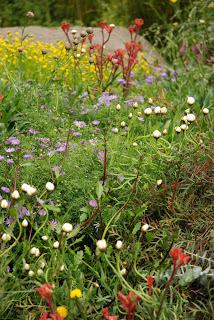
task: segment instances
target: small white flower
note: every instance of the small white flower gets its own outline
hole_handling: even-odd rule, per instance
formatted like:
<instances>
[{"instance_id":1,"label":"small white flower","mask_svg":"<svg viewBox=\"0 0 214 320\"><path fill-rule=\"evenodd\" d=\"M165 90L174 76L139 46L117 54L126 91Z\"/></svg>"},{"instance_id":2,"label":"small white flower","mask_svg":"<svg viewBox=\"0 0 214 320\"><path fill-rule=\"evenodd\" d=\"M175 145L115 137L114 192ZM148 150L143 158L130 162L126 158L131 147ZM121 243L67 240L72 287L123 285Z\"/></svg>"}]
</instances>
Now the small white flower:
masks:
<instances>
[{"instance_id":1,"label":"small white flower","mask_svg":"<svg viewBox=\"0 0 214 320\"><path fill-rule=\"evenodd\" d=\"M127 274L127 272L126 268L123 268L120 272L121 275L123 276Z\"/></svg>"},{"instance_id":2,"label":"small white flower","mask_svg":"<svg viewBox=\"0 0 214 320\"><path fill-rule=\"evenodd\" d=\"M1 200L1 208L6 209L9 207L9 203L6 199L2 199L4 200Z\"/></svg>"},{"instance_id":3,"label":"small white flower","mask_svg":"<svg viewBox=\"0 0 214 320\"><path fill-rule=\"evenodd\" d=\"M166 107L162 107L161 110L161 114L166 114L168 110L167 109Z\"/></svg>"},{"instance_id":4,"label":"small white flower","mask_svg":"<svg viewBox=\"0 0 214 320\"><path fill-rule=\"evenodd\" d=\"M209 113L209 109L207 108L203 108L202 111L205 115Z\"/></svg>"},{"instance_id":5,"label":"small white flower","mask_svg":"<svg viewBox=\"0 0 214 320\"><path fill-rule=\"evenodd\" d=\"M125 121L122 121L120 125L122 126L120 127L125 127L126 125Z\"/></svg>"},{"instance_id":6,"label":"small white flower","mask_svg":"<svg viewBox=\"0 0 214 320\"><path fill-rule=\"evenodd\" d=\"M182 128L180 129L184 131L188 129L188 125L187 124L183 124L179 127Z\"/></svg>"},{"instance_id":7,"label":"small white flower","mask_svg":"<svg viewBox=\"0 0 214 320\"><path fill-rule=\"evenodd\" d=\"M64 264L60 266L60 270L62 273L65 269L65 265Z\"/></svg>"},{"instance_id":8,"label":"small white flower","mask_svg":"<svg viewBox=\"0 0 214 320\"><path fill-rule=\"evenodd\" d=\"M85 47L84 49L83 47L81 50L81 53L85 53L86 51Z\"/></svg>"},{"instance_id":9,"label":"small white flower","mask_svg":"<svg viewBox=\"0 0 214 320\"><path fill-rule=\"evenodd\" d=\"M137 147L138 146L137 142L133 142L133 147Z\"/></svg>"},{"instance_id":10,"label":"small white flower","mask_svg":"<svg viewBox=\"0 0 214 320\"><path fill-rule=\"evenodd\" d=\"M133 108L138 108L138 102L134 102L133 104Z\"/></svg>"},{"instance_id":11,"label":"small white flower","mask_svg":"<svg viewBox=\"0 0 214 320\"><path fill-rule=\"evenodd\" d=\"M59 245L59 241L55 241L53 244L53 248L58 249L60 244Z\"/></svg>"},{"instance_id":12,"label":"small white flower","mask_svg":"<svg viewBox=\"0 0 214 320\"><path fill-rule=\"evenodd\" d=\"M161 180L163 179L159 179L158 181L157 179L156 185L159 186L161 185L163 181Z\"/></svg>"},{"instance_id":13,"label":"small white flower","mask_svg":"<svg viewBox=\"0 0 214 320\"><path fill-rule=\"evenodd\" d=\"M28 226L28 222L25 218L22 222L22 227L24 227L24 228Z\"/></svg>"},{"instance_id":14,"label":"small white flower","mask_svg":"<svg viewBox=\"0 0 214 320\"><path fill-rule=\"evenodd\" d=\"M187 114L186 117L188 122L194 122L196 119L195 115L193 114Z\"/></svg>"},{"instance_id":15,"label":"small white flower","mask_svg":"<svg viewBox=\"0 0 214 320\"><path fill-rule=\"evenodd\" d=\"M28 275L31 277L33 277L35 273L33 272L35 271L29 270Z\"/></svg>"},{"instance_id":16,"label":"small white flower","mask_svg":"<svg viewBox=\"0 0 214 320\"><path fill-rule=\"evenodd\" d=\"M121 110L121 105L119 104L117 104L116 109L117 111Z\"/></svg>"},{"instance_id":17,"label":"small white flower","mask_svg":"<svg viewBox=\"0 0 214 320\"><path fill-rule=\"evenodd\" d=\"M29 196L31 196L35 195L37 191L36 188L29 186L26 191Z\"/></svg>"},{"instance_id":18,"label":"small white flower","mask_svg":"<svg viewBox=\"0 0 214 320\"><path fill-rule=\"evenodd\" d=\"M6 233L4 233L1 238L3 240L1 241L7 242L11 240L11 238L10 234Z\"/></svg>"},{"instance_id":19,"label":"small white flower","mask_svg":"<svg viewBox=\"0 0 214 320\"><path fill-rule=\"evenodd\" d=\"M133 114L131 113L129 113L128 117L130 120L133 116Z\"/></svg>"},{"instance_id":20,"label":"small white flower","mask_svg":"<svg viewBox=\"0 0 214 320\"><path fill-rule=\"evenodd\" d=\"M109 25L111 28L115 28L115 24L111 24Z\"/></svg>"},{"instance_id":21,"label":"small white flower","mask_svg":"<svg viewBox=\"0 0 214 320\"><path fill-rule=\"evenodd\" d=\"M144 114L147 115L151 115L153 111L152 110L151 108L147 108L144 110Z\"/></svg>"},{"instance_id":22,"label":"small white flower","mask_svg":"<svg viewBox=\"0 0 214 320\"><path fill-rule=\"evenodd\" d=\"M198 21L202 24L206 23L205 22L205 20L201 19Z\"/></svg>"},{"instance_id":23,"label":"small white flower","mask_svg":"<svg viewBox=\"0 0 214 320\"><path fill-rule=\"evenodd\" d=\"M115 249L121 250L123 246L123 242L120 240L119 239L116 243L115 247L117 248Z\"/></svg>"},{"instance_id":24,"label":"small white flower","mask_svg":"<svg viewBox=\"0 0 214 320\"><path fill-rule=\"evenodd\" d=\"M28 271L30 268L30 264L26 263L24 263L24 267L23 265L24 270Z\"/></svg>"},{"instance_id":25,"label":"small white flower","mask_svg":"<svg viewBox=\"0 0 214 320\"><path fill-rule=\"evenodd\" d=\"M176 128L175 126L175 131L178 133L182 132L181 131L181 129L178 125Z\"/></svg>"},{"instance_id":26,"label":"small white flower","mask_svg":"<svg viewBox=\"0 0 214 320\"><path fill-rule=\"evenodd\" d=\"M161 132L159 130L155 130L153 133L153 137L156 139L159 139L161 136Z\"/></svg>"},{"instance_id":27,"label":"small white flower","mask_svg":"<svg viewBox=\"0 0 214 320\"><path fill-rule=\"evenodd\" d=\"M186 123L188 123L187 116L186 114L185 116L183 116L181 120L185 122Z\"/></svg>"},{"instance_id":28,"label":"small white flower","mask_svg":"<svg viewBox=\"0 0 214 320\"><path fill-rule=\"evenodd\" d=\"M27 192L28 187L29 187L31 186L25 183L23 183L21 187L21 190Z\"/></svg>"},{"instance_id":29,"label":"small white flower","mask_svg":"<svg viewBox=\"0 0 214 320\"><path fill-rule=\"evenodd\" d=\"M151 98L149 98L148 101L149 104L152 104L153 103L153 99Z\"/></svg>"},{"instance_id":30,"label":"small white flower","mask_svg":"<svg viewBox=\"0 0 214 320\"><path fill-rule=\"evenodd\" d=\"M189 105L193 105L195 102L195 98L190 96L187 98L187 102Z\"/></svg>"},{"instance_id":31,"label":"small white flower","mask_svg":"<svg viewBox=\"0 0 214 320\"><path fill-rule=\"evenodd\" d=\"M20 198L20 194L19 194L18 190L14 190L11 194L11 197L16 200Z\"/></svg>"},{"instance_id":32,"label":"small white flower","mask_svg":"<svg viewBox=\"0 0 214 320\"><path fill-rule=\"evenodd\" d=\"M76 58L78 58L78 60L81 56L82 55L78 53L77 55L76 53Z\"/></svg>"},{"instance_id":33,"label":"small white flower","mask_svg":"<svg viewBox=\"0 0 214 320\"><path fill-rule=\"evenodd\" d=\"M141 232L145 232L149 229L149 225L148 224L144 224L141 229L143 231Z\"/></svg>"},{"instance_id":34,"label":"small white flower","mask_svg":"<svg viewBox=\"0 0 214 320\"><path fill-rule=\"evenodd\" d=\"M43 275L43 273L44 273L42 269L38 269L37 272L38 277L39 276Z\"/></svg>"},{"instance_id":35,"label":"small white flower","mask_svg":"<svg viewBox=\"0 0 214 320\"><path fill-rule=\"evenodd\" d=\"M30 251L31 254L36 256L37 258L40 254L40 250L38 248L34 247L32 247Z\"/></svg>"},{"instance_id":36,"label":"small white flower","mask_svg":"<svg viewBox=\"0 0 214 320\"><path fill-rule=\"evenodd\" d=\"M137 116L140 117L142 116L142 112L138 111L140 112L137 112Z\"/></svg>"},{"instance_id":37,"label":"small white flower","mask_svg":"<svg viewBox=\"0 0 214 320\"><path fill-rule=\"evenodd\" d=\"M46 235L45 235L41 237L43 241L46 241L50 238Z\"/></svg>"},{"instance_id":38,"label":"small white flower","mask_svg":"<svg viewBox=\"0 0 214 320\"><path fill-rule=\"evenodd\" d=\"M161 109L160 106L156 106L158 107L155 107L154 112L156 114L160 114L161 113Z\"/></svg>"},{"instance_id":39,"label":"small white flower","mask_svg":"<svg viewBox=\"0 0 214 320\"><path fill-rule=\"evenodd\" d=\"M107 243L105 239L101 240L98 240L96 244L97 248L101 251L105 251L107 248Z\"/></svg>"},{"instance_id":40,"label":"small white flower","mask_svg":"<svg viewBox=\"0 0 214 320\"><path fill-rule=\"evenodd\" d=\"M185 113L188 114L190 113L190 109L189 108L185 110Z\"/></svg>"},{"instance_id":41,"label":"small white flower","mask_svg":"<svg viewBox=\"0 0 214 320\"><path fill-rule=\"evenodd\" d=\"M119 132L118 128L113 128L112 131L113 133L117 134Z\"/></svg>"},{"instance_id":42,"label":"small white flower","mask_svg":"<svg viewBox=\"0 0 214 320\"><path fill-rule=\"evenodd\" d=\"M72 224L68 223L64 223L62 226L62 230L67 233L71 232L73 229L73 228Z\"/></svg>"},{"instance_id":43,"label":"small white flower","mask_svg":"<svg viewBox=\"0 0 214 320\"><path fill-rule=\"evenodd\" d=\"M51 192L52 191L56 188L55 187L53 183L51 182L47 182L46 185L46 189Z\"/></svg>"},{"instance_id":44,"label":"small white flower","mask_svg":"<svg viewBox=\"0 0 214 320\"><path fill-rule=\"evenodd\" d=\"M76 29L72 29L71 32L74 36L77 32L77 30Z\"/></svg>"},{"instance_id":45,"label":"small white flower","mask_svg":"<svg viewBox=\"0 0 214 320\"><path fill-rule=\"evenodd\" d=\"M38 263L41 269L42 268L43 269L46 265L46 261L44 259L40 259Z\"/></svg>"},{"instance_id":46,"label":"small white flower","mask_svg":"<svg viewBox=\"0 0 214 320\"><path fill-rule=\"evenodd\" d=\"M166 135L167 133L167 129L164 129L162 133L164 134L162 135Z\"/></svg>"}]
</instances>

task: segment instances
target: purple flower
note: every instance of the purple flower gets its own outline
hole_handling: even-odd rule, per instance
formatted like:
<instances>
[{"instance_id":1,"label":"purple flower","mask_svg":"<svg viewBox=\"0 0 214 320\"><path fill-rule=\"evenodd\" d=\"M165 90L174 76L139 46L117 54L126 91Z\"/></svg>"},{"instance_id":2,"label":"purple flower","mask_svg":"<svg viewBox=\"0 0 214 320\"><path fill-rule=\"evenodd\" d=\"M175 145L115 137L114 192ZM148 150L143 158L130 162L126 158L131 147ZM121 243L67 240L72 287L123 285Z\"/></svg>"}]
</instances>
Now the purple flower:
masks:
<instances>
[{"instance_id":1,"label":"purple flower","mask_svg":"<svg viewBox=\"0 0 214 320\"><path fill-rule=\"evenodd\" d=\"M7 164L13 164L14 162L14 160L12 159L8 159L7 162Z\"/></svg>"},{"instance_id":2,"label":"purple flower","mask_svg":"<svg viewBox=\"0 0 214 320\"><path fill-rule=\"evenodd\" d=\"M7 149L6 150L7 153L12 153L16 151L16 149L12 147Z\"/></svg>"},{"instance_id":3,"label":"purple flower","mask_svg":"<svg viewBox=\"0 0 214 320\"><path fill-rule=\"evenodd\" d=\"M118 128L113 127L111 130L113 133L118 133Z\"/></svg>"},{"instance_id":4,"label":"purple flower","mask_svg":"<svg viewBox=\"0 0 214 320\"><path fill-rule=\"evenodd\" d=\"M45 201L43 199L37 198L37 202L39 205L43 205Z\"/></svg>"},{"instance_id":5,"label":"purple flower","mask_svg":"<svg viewBox=\"0 0 214 320\"><path fill-rule=\"evenodd\" d=\"M98 100L98 106L104 105L109 106L110 106L111 102L117 99L119 97L116 95L114 95L108 92L103 92L101 97Z\"/></svg>"},{"instance_id":6,"label":"purple flower","mask_svg":"<svg viewBox=\"0 0 214 320\"><path fill-rule=\"evenodd\" d=\"M40 132L32 128L29 128L28 131L29 133L34 135L39 133Z\"/></svg>"},{"instance_id":7,"label":"purple flower","mask_svg":"<svg viewBox=\"0 0 214 320\"><path fill-rule=\"evenodd\" d=\"M104 162L104 155L105 155L104 151L98 151L97 156L98 159L102 162Z\"/></svg>"},{"instance_id":8,"label":"purple flower","mask_svg":"<svg viewBox=\"0 0 214 320\"><path fill-rule=\"evenodd\" d=\"M0 155L0 161L2 161L6 158L5 157Z\"/></svg>"},{"instance_id":9,"label":"purple flower","mask_svg":"<svg viewBox=\"0 0 214 320\"><path fill-rule=\"evenodd\" d=\"M76 127L80 129L86 127L86 123L84 121L76 120L73 122Z\"/></svg>"},{"instance_id":10,"label":"purple flower","mask_svg":"<svg viewBox=\"0 0 214 320\"><path fill-rule=\"evenodd\" d=\"M79 137L83 135L79 132L74 132L72 133L74 137Z\"/></svg>"},{"instance_id":11,"label":"purple flower","mask_svg":"<svg viewBox=\"0 0 214 320\"><path fill-rule=\"evenodd\" d=\"M59 171L61 170L61 166L55 165L57 166L55 166L50 169L54 172Z\"/></svg>"},{"instance_id":12,"label":"purple flower","mask_svg":"<svg viewBox=\"0 0 214 320\"><path fill-rule=\"evenodd\" d=\"M6 217L5 222L6 225L8 226L12 224L13 223L13 219L10 217Z\"/></svg>"},{"instance_id":13,"label":"purple flower","mask_svg":"<svg viewBox=\"0 0 214 320\"><path fill-rule=\"evenodd\" d=\"M21 220L23 217L24 216L30 216L30 212L28 210L24 205L22 208L18 209L19 217Z\"/></svg>"},{"instance_id":14,"label":"purple flower","mask_svg":"<svg viewBox=\"0 0 214 320\"><path fill-rule=\"evenodd\" d=\"M26 154L22 157L25 159L32 159L33 157L34 156L30 154Z\"/></svg>"},{"instance_id":15,"label":"purple flower","mask_svg":"<svg viewBox=\"0 0 214 320\"><path fill-rule=\"evenodd\" d=\"M66 142L60 141L62 142L58 142L56 145L56 151L59 152L65 152L66 150L66 146L67 146Z\"/></svg>"},{"instance_id":16,"label":"purple flower","mask_svg":"<svg viewBox=\"0 0 214 320\"><path fill-rule=\"evenodd\" d=\"M162 72L161 75L162 78L167 78L168 76L166 72Z\"/></svg>"},{"instance_id":17,"label":"purple flower","mask_svg":"<svg viewBox=\"0 0 214 320\"><path fill-rule=\"evenodd\" d=\"M124 79L118 79L119 84L124 85L126 84L126 80Z\"/></svg>"},{"instance_id":18,"label":"purple flower","mask_svg":"<svg viewBox=\"0 0 214 320\"><path fill-rule=\"evenodd\" d=\"M152 84L155 77L152 75L148 75L145 80L146 80L147 84Z\"/></svg>"},{"instance_id":19,"label":"purple flower","mask_svg":"<svg viewBox=\"0 0 214 320\"><path fill-rule=\"evenodd\" d=\"M7 187L3 187L5 186L1 187L1 191L5 193L10 193L10 189Z\"/></svg>"},{"instance_id":20,"label":"purple flower","mask_svg":"<svg viewBox=\"0 0 214 320\"><path fill-rule=\"evenodd\" d=\"M11 145L19 145L20 143L20 141L15 137L12 137L8 138L5 142L6 144Z\"/></svg>"},{"instance_id":21,"label":"purple flower","mask_svg":"<svg viewBox=\"0 0 214 320\"><path fill-rule=\"evenodd\" d=\"M48 147L50 143L50 139L48 138L40 138L41 144L40 142L40 147L43 148L47 148Z\"/></svg>"},{"instance_id":22,"label":"purple flower","mask_svg":"<svg viewBox=\"0 0 214 320\"><path fill-rule=\"evenodd\" d=\"M50 226L53 231L55 229L57 225L57 221L53 219L53 220L50 221Z\"/></svg>"},{"instance_id":23,"label":"purple flower","mask_svg":"<svg viewBox=\"0 0 214 320\"><path fill-rule=\"evenodd\" d=\"M97 208L98 206L98 204L96 200L89 200L88 202L89 206L93 208Z\"/></svg>"},{"instance_id":24,"label":"purple flower","mask_svg":"<svg viewBox=\"0 0 214 320\"><path fill-rule=\"evenodd\" d=\"M100 124L100 121L98 120L93 120L92 123L92 125L96 126Z\"/></svg>"},{"instance_id":25,"label":"purple flower","mask_svg":"<svg viewBox=\"0 0 214 320\"><path fill-rule=\"evenodd\" d=\"M38 213L40 216L46 216L47 213L45 209L40 209Z\"/></svg>"}]
</instances>

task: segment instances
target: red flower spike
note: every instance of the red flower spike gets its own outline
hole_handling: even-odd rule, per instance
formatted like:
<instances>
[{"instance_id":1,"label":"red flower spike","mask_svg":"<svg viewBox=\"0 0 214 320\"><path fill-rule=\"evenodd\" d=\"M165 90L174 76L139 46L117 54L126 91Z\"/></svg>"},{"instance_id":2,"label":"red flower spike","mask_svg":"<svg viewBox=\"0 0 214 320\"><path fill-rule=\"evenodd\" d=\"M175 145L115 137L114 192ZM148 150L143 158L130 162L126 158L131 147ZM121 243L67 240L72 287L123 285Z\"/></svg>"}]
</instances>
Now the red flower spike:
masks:
<instances>
[{"instance_id":1,"label":"red flower spike","mask_svg":"<svg viewBox=\"0 0 214 320\"><path fill-rule=\"evenodd\" d=\"M64 320L64 318L60 315L56 313L52 314L50 314L50 319L55 320Z\"/></svg>"},{"instance_id":2,"label":"red flower spike","mask_svg":"<svg viewBox=\"0 0 214 320\"><path fill-rule=\"evenodd\" d=\"M63 22L61 25L61 30L62 28L63 32L68 33L69 30L71 26L70 23L66 22Z\"/></svg>"},{"instance_id":3,"label":"red flower spike","mask_svg":"<svg viewBox=\"0 0 214 320\"><path fill-rule=\"evenodd\" d=\"M174 259L173 260L177 261L178 260L181 253L182 253L182 249L178 248L173 248L170 250L170 254L169 252L170 256Z\"/></svg>"},{"instance_id":4,"label":"red flower spike","mask_svg":"<svg viewBox=\"0 0 214 320\"><path fill-rule=\"evenodd\" d=\"M128 317L128 319L132 320L136 319L135 318L136 307L140 299L133 291L130 291L128 295L126 297L120 290L118 293L118 299L127 313Z\"/></svg>"},{"instance_id":5,"label":"red flower spike","mask_svg":"<svg viewBox=\"0 0 214 320\"><path fill-rule=\"evenodd\" d=\"M4 97L0 92L0 102L2 102L4 98Z\"/></svg>"},{"instance_id":6,"label":"red flower spike","mask_svg":"<svg viewBox=\"0 0 214 320\"><path fill-rule=\"evenodd\" d=\"M139 31L141 27L144 23L144 19L142 19L136 18L135 21L136 30Z\"/></svg>"},{"instance_id":7,"label":"red flower spike","mask_svg":"<svg viewBox=\"0 0 214 320\"><path fill-rule=\"evenodd\" d=\"M135 26L131 25L128 27L129 32L132 34L135 30Z\"/></svg>"},{"instance_id":8,"label":"red flower spike","mask_svg":"<svg viewBox=\"0 0 214 320\"><path fill-rule=\"evenodd\" d=\"M152 293L152 291L154 279L151 275L148 275L147 278L148 290L148 294L151 295Z\"/></svg>"},{"instance_id":9,"label":"red flower spike","mask_svg":"<svg viewBox=\"0 0 214 320\"><path fill-rule=\"evenodd\" d=\"M107 22L102 20L102 22L101 20L98 24L101 29L105 30L109 33L111 33L113 29L113 27L111 27L111 26L107 24Z\"/></svg>"},{"instance_id":10,"label":"red flower spike","mask_svg":"<svg viewBox=\"0 0 214 320\"><path fill-rule=\"evenodd\" d=\"M47 320L49 317L48 312L44 312L40 317L39 320Z\"/></svg>"},{"instance_id":11,"label":"red flower spike","mask_svg":"<svg viewBox=\"0 0 214 320\"><path fill-rule=\"evenodd\" d=\"M52 299L52 297L53 291L51 290L55 287L53 285L46 283L44 284L40 287L35 290L39 293L43 300L44 300L48 301Z\"/></svg>"},{"instance_id":12,"label":"red flower spike","mask_svg":"<svg viewBox=\"0 0 214 320\"><path fill-rule=\"evenodd\" d=\"M109 315L109 311L108 307L104 308L103 307L102 312L103 316L105 320L116 320L119 318L117 316L113 315Z\"/></svg>"}]
</instances>

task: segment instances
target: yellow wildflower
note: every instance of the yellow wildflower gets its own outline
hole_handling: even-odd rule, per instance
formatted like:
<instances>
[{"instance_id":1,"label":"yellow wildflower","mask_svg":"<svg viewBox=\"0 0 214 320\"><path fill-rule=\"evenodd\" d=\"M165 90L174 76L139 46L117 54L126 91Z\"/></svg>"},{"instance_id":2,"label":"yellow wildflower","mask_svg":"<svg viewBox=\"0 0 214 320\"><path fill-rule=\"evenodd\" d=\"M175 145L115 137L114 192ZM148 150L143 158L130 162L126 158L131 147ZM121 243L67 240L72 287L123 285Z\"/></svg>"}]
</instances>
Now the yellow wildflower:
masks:
<instances>
[{"instance_id":1,"label":"yellow wildflower","mask_svg":"<svg viewBox=\"0 0 214 320\"><path fill-rule=\"evenodd\" d=\"M80 289L76 288L76 289L70 291L70 298L72 299L77 298L81 298L82 297L82 293Z\"/></svg>"},{"instance_id":2,"label":"yellow wildflower","mask_svg":"<svg viewBox=\"0 0 214 320\"><path fill-rule=\"evenodd\" d=\"M68 315L68 309L64 306L59 306L59 308L58 306L56 310L57 312L61 317L66 318Z\"/></svg>"},{"instance_id":3,"label":"yellow wildflower","mask_svg":"<svg viewBox=\"0 0 214 320\"><path fill-rule=\"evenodd\" d=\"M173 2L173 4L177 2L177 0L169 0L172 4Z\"/></svg>"}]
</instances>

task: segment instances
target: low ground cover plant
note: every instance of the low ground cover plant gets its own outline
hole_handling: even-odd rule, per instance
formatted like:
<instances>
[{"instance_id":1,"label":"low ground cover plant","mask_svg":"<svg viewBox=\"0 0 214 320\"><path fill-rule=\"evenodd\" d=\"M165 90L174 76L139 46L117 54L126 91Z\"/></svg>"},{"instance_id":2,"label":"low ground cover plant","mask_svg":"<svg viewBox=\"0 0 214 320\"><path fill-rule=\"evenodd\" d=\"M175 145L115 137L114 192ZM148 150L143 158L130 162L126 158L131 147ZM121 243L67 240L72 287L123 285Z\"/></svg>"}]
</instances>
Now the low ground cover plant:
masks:
<instances>
[{"instance_id":1,"label":"low ground cover plant","mask_svg":"<svg viewBox=\"0 0 214 320\"><path fill-rule=\"evenodd\" d=\"M0 220L0 270L1 296L0 314L3 319L104 319L111 320L128 319L212 319L213 315L214 236L213 225L213 91L211 83L211 64L188 52L188 65L179 54L173 67L166 68L159 65L150 65L143 59L137 39L138 30L143 26L143 19L136 19L130 27L130 42L118 51L111 53L105 51L105 43L114 31L114 26L102 21L100 25L103 38L102 44L93 43L93 29L83 30L79 36L66 21L61 25L66 41L55 46L39 43L29 39L25 33L0 39L1 70L0 89Z\"/></svg>"}]
</instances>

